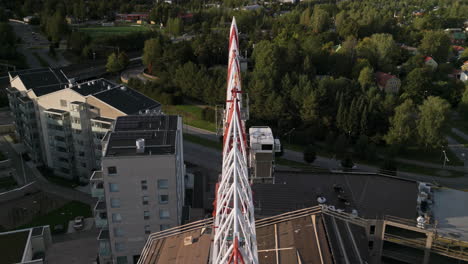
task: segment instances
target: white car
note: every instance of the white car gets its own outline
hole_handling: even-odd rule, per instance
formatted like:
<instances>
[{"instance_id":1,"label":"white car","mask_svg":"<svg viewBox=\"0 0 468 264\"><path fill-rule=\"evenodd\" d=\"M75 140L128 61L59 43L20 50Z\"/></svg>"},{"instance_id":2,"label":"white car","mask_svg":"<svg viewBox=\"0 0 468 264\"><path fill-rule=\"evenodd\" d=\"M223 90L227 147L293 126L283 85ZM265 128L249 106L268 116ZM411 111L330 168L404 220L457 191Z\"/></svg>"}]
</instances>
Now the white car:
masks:
<instances>
[{"instance_id":1,"label":"white car","mask_svg":"<svg viewBox=\"0 0 468 264\"><path fill-rule=\"evenodd\" d=\"M84 228L84 220L83 216L79 216L74 219L74 224L73 226L75 230L80 230Z\"/></svg>"}]
</instances>

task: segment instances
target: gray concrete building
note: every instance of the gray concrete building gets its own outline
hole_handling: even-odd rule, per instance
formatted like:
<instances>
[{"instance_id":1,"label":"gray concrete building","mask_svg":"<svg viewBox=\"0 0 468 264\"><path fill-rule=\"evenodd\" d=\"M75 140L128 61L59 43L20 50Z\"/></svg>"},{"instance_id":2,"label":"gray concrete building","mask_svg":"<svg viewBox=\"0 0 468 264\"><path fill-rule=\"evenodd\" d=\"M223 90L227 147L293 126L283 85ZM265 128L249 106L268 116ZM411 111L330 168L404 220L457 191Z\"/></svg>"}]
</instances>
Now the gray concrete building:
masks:
<instances>
[{"instance_id":1,"label":"gray concrete building","mask_svg":"<svg viewBox=\"0 0 468 264\"><path fill-rule=\"evenodd\" d=\"M185 170L183 152L182 127L182 119L178 116L157 115L119 116L111 130L107 133L102 142L103 146L102 169L94 172L91 178L92 186L92 194L99 199L94 209L95 213L96 225L102 229L98 238L100 246L99 253L101 263L136 263L143 247L150 233L167 229L181 224L184 201L184 194Z\"/></svg>"},{"instance_id":2,"label":"gray concrete building","mask_svg":"<svg viewBox=\"0 0 468 264\"><path fill-rule=\"evenodd\" d=\"M17 136L24 145L29 156L39 165L41 164L53 169L55 175L71 179L75 178L86 183L92 170L100 168L100 160L102 151L100 141L110 128L113 121L119 116L148 112L159 112L161 104L128 87L114 83L104 79L100 79L77 83L70 79L61 71L49 68L43 68L9 73L10 85L7 89L10 107L15 119L16 131Z\"/></svg>"}]
</instances>

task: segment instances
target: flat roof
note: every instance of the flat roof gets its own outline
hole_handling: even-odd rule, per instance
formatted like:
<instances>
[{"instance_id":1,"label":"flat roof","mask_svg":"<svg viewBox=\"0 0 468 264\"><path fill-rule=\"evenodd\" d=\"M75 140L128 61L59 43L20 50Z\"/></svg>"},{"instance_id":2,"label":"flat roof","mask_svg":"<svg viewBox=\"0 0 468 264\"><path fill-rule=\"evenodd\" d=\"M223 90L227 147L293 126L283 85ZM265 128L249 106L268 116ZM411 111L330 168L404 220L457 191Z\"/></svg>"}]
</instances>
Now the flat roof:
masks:
<instances>
[{"instance_id":1,"label":"flat roof","mask_svg":"<svg viewBox=\"0 0 468 264\"><path fill-rule=\"evenodd\" d=\"M71 87L71 89L80 94L84 96L96 94L96 93L106 91L107 89L111 89L117 87L118 85L110 81L100 78L102 79L98 79L85 82L76 84L75 85Z\"/></svg>"},{"instance_id":2,"label":"flat roof","mask_svg":"<svg viewBox=\"0 0 468 264\"><path fill-rule=\"evenodd\" d=\"M49 68L39 68L35 69L8 72L13 79L18 76L28 90L31 89L38 97L65 88L65 86L68 82L68 80L64 74L60 70Z\"/></svg>"},{"instance_id":3,"label":"flat roof","mask_svg":"<svg viewBox=\"0 0 468 264\"><path fill-rule=\"evenodd\" d=\"M48 108L50 109L46 109L45 112L55 113L60 114L68 113L67 111L53 108Z\"/></svg>"},{"instance_id":4,"label":"flat roof","mask_svg":"<svg viewBox=\"0 0 468 264\"><path fill-rule=\"evenodd\" d=\"M156 155L171 154L175 153L175 148L178 125L178 116L170 115L133 115L118 117L115 123L113 131L110 132L105 156L122 156L145 155ZM145 140L145 147L143 153L137 153L136 148L136 140L143 139Z\"/></svg>"},{"instance_id":5,"label":"flat roof","mask_svg":"<svg viewBox=\"0 0 468 264\"><path fill-rule=\"evenodd\" d=\"M250 143L253 144L255 143L260 144L274 144L274 139L272 131L270 127L250 127L249 129Z\"/></svg>"},{"instance_id":6,"label":"flat roof","mask_svg":"<svg viewBox=\"0 0 468 264\"><path fill-rule=\"evenodd\" d=\"M154 110L158 109L161 105L160 103L130 88L122 85L118 85L120 86L113 88L91 95L96 98L119 110L128 115L138 114L147 110Z\"/></svg>"},{"instance_id":7,"label":"flat roof","mask_svg":"<svg viewBox=\"0 0 468 264\"><path fill-rule=\"evenodd\" d=\"M437 222L437 230L438 234L454 239L468 241L468 192L444 188L433 188L433 198L434 202L432 206L432 210L433 216Z\"/></svg>"},{"instance_id":8,"label":"flat roof","mask_svg":"<svg viewBox=\"0 0 468 264\"><path fill-rule=\"evenodd\" d=\"M417 182L372 174L342 173L322 173L300 172L275 170L275 184L252 184L254 204L257 209L256 216L268 216L317 205L317 197L322 196L328 199L326 203L349 212L356 208L359 215L365 218L374 218L389 215L414 220L417 216L417 204L418 186ZM390 198L392 202L388 202Z\"/></svg>"},{"instance_id":9,"label":"flat roof","mask_svg":"<svg viewBox=\"0 0 468 264\"><path fill-rule=\"evenodd\" d=\"M334 263L332 255L327 239L327 235L320 208L315 207L256 221L256 229L259 263L286 263L290 264L309 263ZM208 263L212 237L212 220L211 218L151 234L141 255L140 260L142 264L169 263ZM184 240L191 237L192 244L184 246Z\"/></svg>"},{"instance_id":10,"label":"flat roof","mask_svg":"<svg viewBox=\"0 0 468 264\"><path fill-rule=\"evenodd\" d=\"M24 251L29 237L30 229L26 229L28 230L23 230L19 231L0 234L0 254L2 263L18 263L22 262Z\"/></svg>"}]
</instances>

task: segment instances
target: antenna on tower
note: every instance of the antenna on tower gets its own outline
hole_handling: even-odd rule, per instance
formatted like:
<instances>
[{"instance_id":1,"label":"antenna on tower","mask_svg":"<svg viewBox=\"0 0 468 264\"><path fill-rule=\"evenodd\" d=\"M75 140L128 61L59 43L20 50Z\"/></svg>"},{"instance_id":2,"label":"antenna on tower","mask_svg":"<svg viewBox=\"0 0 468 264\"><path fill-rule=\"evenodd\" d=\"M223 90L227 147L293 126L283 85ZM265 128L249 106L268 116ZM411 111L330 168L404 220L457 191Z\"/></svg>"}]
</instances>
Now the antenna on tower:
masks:
<instances>
[{"instance_id":1,"label":"antenna on tower","mask_svg":"<svg viewBox=\"0 0 468 264\"><path fill-rule=\"evenodd\" d=\"M232 263L258 263L258 259L253 201L248 174L247 142L246 138L245 121L242 117L243 108L242 101L241 77L240 73L238 33L235 18L233 18L230 32L229 45L229 56L227 78L226 108L224 117L223 140L223 154L222 173L216 188L216 194L214 214L214 236L211 254L211 264Z\"/></svg>"}]
</instances>

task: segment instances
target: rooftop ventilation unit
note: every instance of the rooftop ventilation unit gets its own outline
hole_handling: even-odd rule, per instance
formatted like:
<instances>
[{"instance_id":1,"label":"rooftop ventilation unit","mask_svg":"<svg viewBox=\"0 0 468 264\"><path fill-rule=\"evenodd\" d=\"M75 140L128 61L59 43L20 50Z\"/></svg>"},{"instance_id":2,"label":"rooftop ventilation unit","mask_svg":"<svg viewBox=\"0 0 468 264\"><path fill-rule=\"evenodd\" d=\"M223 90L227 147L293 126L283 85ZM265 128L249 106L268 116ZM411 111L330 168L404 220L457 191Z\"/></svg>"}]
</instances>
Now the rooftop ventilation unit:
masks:
<instances>
[{"instance_id":1,"label":"rooftop ventilation unit","mask_svg":"<svg viewBox=\"0 0 468 264\"><path fill-rule=\"evenodd\" d=\"M122 86L119 88L123 91L126 91L128 89L124 86Z\"/></svg>"},{"instance_id":2,"label":"rooftop ventilation unit","mask_svg":"<svg viewBox=\"0 0 468 264\"><path fill-rule=\"evenodd\" d=\"M145 139L141 138L136 140L136 152L139 153L144 153L145 149Z\"/></svg>"}]
</instances>

